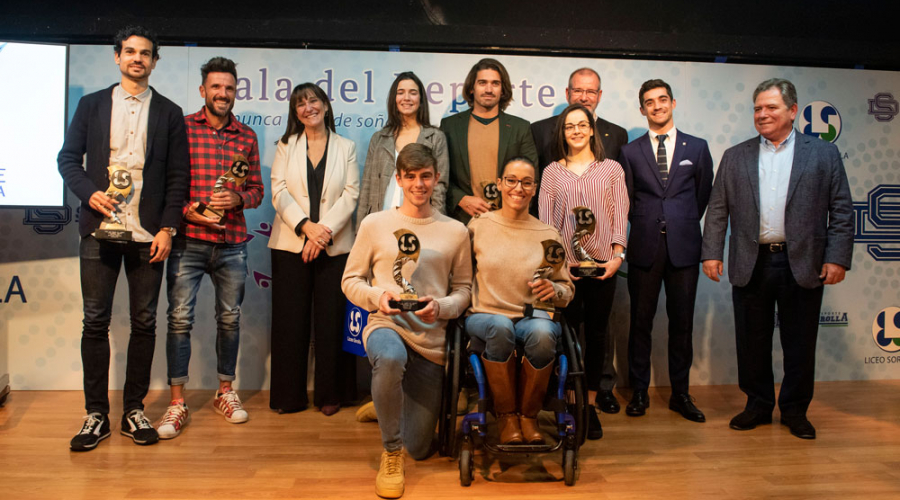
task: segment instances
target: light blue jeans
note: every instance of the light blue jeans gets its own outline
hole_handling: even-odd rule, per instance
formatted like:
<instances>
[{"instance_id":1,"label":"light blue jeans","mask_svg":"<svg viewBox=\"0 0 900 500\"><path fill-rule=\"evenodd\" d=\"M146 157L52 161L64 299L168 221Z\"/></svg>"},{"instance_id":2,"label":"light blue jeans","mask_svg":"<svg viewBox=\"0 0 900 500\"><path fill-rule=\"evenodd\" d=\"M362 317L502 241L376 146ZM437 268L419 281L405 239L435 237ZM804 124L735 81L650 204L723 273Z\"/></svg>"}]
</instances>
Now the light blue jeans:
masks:
<instances>
[{"instance_id":1,"label":"light blue jeans","mask_svg":"<svg viewBox=\"0 0 900 500\"><path fill-rule=\"evenodd\" d=\"M524 345L524 354L534 367L539 369L545 367L555 359L557 340L561 333L561 325L549 319L529 317L513 320L501 315L478 313L467 317L465 321L466 332L471 336L484 341L486 345L484 355L490 361L506 361L515 349L517 343Z\"/></svg>"},{"instance_id":2,"label":"light blue jeans","mask_svg":"<svg viewBox=\"0 0 900 500\"><path fill-rule=\"evenodd\" d=\"M224 381L234 381L239 343L241 307L244 296L247 271L247 254L246 243L233 245L208 243L188 238L176 238L167 263L168 319L168 329L166 346L168 384L173 385L184 385L189 381L188 370L191 353L191 332L194 321L194 313L198 292L204 275L209 274L214 288L217 329L216 346L218 379Z\"/></svg>"},{"instance_id":3,"label":"light blue jeans","mask_svg":"<svg viewBox=\"0 0 900 500\"><path fill-rule=\"evenodd\" d=\"M443 389L442 385L443 367L428 360L408 347L396 331L386 328L378 328L370 334L366 343L366 352L372 368L371 389L385 450L391 452L405 448L415 460L425 460L434 450L435 430L440 410Z\"/></svg>"}]
</instances>

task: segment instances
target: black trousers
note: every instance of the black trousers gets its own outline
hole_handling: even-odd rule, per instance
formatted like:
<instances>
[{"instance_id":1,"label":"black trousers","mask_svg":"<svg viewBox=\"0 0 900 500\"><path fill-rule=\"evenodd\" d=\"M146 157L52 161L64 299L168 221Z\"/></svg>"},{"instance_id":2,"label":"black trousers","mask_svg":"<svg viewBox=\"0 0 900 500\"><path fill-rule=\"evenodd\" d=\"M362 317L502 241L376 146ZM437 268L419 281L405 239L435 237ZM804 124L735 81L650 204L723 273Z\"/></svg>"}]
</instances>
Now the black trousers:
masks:
<instances>
[{"instance_id":1,"label":"black trousers","mask_svg":"<svg viewBox=\"0 0 900 500\"><path fill-rule=\"evenodd\" d=\"M572 301L565 310L566 320L574 329L583 322L584 338L584 357L587 386L589 390L596 391L601 389L601 380L609 332L608 325L615 294L617 277L615 275L605 280L600 280L592 278L583 278L574 282L576 290Z\"/></svg>"},{"instance_id":2,"label":"black trousers","mask_svg":"<svg viewBox=\"0 0 900 500\"><path fill-rule=\"evenodd\" d=\"M651 375L651 356L653 323L657 308L661 286L665 284L666 298L666 311L668 318L668 372L673 394L689 393L689 378L693 355L692 338L695 302L699 273L699 264L685 267L674 267L669 259L666 238L660 237L653 263L650 267L643 267L628 263L628 285L631 302L629 344L628 349L630 386L636 390L645 390L649 387Z\"/></svg>"},{"instance_id":3,"label":"black trousers","mask_svg":"<svg viewBox=\"0 0 900 500\"><path fill-rule=\"evenodd\" d=\"M346 300L341 290L341 279L347 258L347 254L331 257L323 252L312 263L303 263L301 255L273 249L271 253L272 275L272 307L270 408L289 412L303 410L308 406L307 380L310 335L315 334L314 405L320 407L333 404L349 404L356 401L355 356L342 351L342 337Z\"/></svg>"},{"instance_id":4,"label":"black trousers","mask_svg":"<svg viewBox=\"0 0 900 500\"><path fill-rule=\"evenodd\" d=\"M770 253L761 249L751 280L745 287L733 287L733 297L739 383L740 388L747 396L746 410L762 413L771 413L775 406L774 378L772 368L772 348L776 303L780 322L779 330L784 360L784 377L777 403L783 416L804 416L813 397L815 370L815 354L819 317L824 287L809 289L798 286L792 274L786 252Z\"/></svg>"}]
</instances>

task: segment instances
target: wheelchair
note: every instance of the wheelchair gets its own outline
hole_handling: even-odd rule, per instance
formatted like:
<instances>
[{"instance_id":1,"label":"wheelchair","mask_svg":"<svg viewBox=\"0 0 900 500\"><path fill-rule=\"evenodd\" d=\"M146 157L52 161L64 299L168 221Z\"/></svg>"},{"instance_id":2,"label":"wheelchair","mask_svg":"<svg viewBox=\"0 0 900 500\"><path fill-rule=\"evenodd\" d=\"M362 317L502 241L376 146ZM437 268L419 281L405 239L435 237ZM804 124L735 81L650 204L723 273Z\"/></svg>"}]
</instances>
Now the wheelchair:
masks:
<instances>
[{"instance_id":1,"label":"wheelchair","mask_svg":"<svg viewBox=\"0 0 900 500\"><path fill-rule=\"evenodd\" d=\"M476 338L468 338L464 328L464 318L458 318L448 326L443 381L443 394L438 424L439 452L441 456L458 457L461 486L470 486L474 478L474 454L476 447L480 446L495 455L512 454L548 454L562 450L562 464L565 485L575 485L578 451L586 439L589 407L581 347L573 330L561 319L562 333L558 341L554 373L551 377L543 408L554 412L556 442L541 444L492 444L487 435L487 414L492 408L487 380L481 360L484 343ZM477 388L478 400L475 410L462 417L462 424L457 426L457 404L461 387Z\"/></svg>"}]
</instances>

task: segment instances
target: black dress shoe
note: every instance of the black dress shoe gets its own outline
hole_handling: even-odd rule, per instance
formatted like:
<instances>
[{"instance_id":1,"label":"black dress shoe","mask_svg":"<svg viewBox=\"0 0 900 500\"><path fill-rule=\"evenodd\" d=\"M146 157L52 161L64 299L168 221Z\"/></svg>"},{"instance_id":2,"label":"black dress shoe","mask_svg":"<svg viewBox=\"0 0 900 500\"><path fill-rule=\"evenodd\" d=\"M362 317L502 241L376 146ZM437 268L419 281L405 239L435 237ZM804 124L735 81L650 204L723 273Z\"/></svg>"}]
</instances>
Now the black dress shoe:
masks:
<instances>
[{"instance_id":1,"label":"black dress shoe","mask_svg":"<svg viewBox=\"0 0 900 500\"><path fill-rule=\"evenodd\" d=\"M645 390L635 390L629 403L626 408L626 414L630 416L643 416L647 408L649 408L649 401L648 392Z\"/></svg>"},{"instance_id":2,"label":"black dress shoe","mask_svg":"<svg viewBox=\"0 0 900 500\"><path fill-rule=\"evenodd\" d=\"M686 419L696 422L706 422L705 415L693 404L693 399L688 393L681 393L679 394L673 394L670 399L669 404L670 409L681 414Z\"/></svg>"},{"instance_id":3,"label":"black dress shoe","mask_svg":"<svg viewBox=\"0 0 900 500\"><path fill-rule=\"evenodd\" d=\"M791 434L802 439L816 439L816 431L814 427L805 416L795 417L787 417L783 415L780 420L781 424L787 426L790 430Z\"/></svg>"},{"instance_id":4,"label":"black dress shoe","mask_svg":"<svg viewBox=\"0 0 900 500\"><path fill-rule=\"evenodd\" d=\"M620 405L612 391L600 391L597 395L595 404L603 413L615 414L620 411Z\"/></svg>"},{"instance_id":5,"label":"black dress shoe","mask_svg":"<svg viewBox=\"0 0 900 500\"><path fill-rule=\"evenodd\" d=\"M754 428L758 425L766 424L770 424L772 420L771 414L763 413L757 413L749 410L745 410L731 419L729 426L733 429L738 430L749 430Z\"/></svg>"},{"instance_id":6,"label":"black dress shoe","mask_svg":"<svg viewBox=\"0 0 900 500\"><path fill-rule=\"evenodd\" d=\"M601 424L594 406L589 404L588 409L588 426L587 439L592 440L598 440L602 438L603 433Z\"/></svg>"}]
</instances>

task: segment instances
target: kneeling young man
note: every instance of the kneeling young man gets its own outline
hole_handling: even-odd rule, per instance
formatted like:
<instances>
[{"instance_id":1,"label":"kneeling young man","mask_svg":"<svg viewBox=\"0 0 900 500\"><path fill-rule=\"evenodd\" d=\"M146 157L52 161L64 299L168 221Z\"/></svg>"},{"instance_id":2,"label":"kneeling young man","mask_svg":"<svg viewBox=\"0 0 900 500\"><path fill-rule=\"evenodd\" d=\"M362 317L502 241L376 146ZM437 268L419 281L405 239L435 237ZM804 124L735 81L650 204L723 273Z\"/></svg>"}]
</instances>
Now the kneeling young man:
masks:
<instances>
[{"instance_id":1,"label":"kneeling young man","mask_svg":"<svg viewBox=\"0 0 900 500\"><path fill-rule=\"evenodd\" d=\"M441 214L431 206L432 192L439 179L435 158L428 147L416 143L405 146L398 156L396 179L404 195L402 207L369 215L363 220L355 243L349 255L342 280L343 291L350 301L375 313L371 315L363 334L364 345L372 367L372 395L384 446L380 468L376 480L376 494L386 498L399 498L404 491L403 447L417 460L427 458L433 450L434 433L440 409L446 322L461 315L470 303L472 268L469 234L462 224ZM399 283L408 281L426 307L414 312L404 312L391 306L390 301L399 299L403 289ZM397 259L415 260L415 265L403 264L401 277L394 275Z\"/></svg>"}]
</instances>

